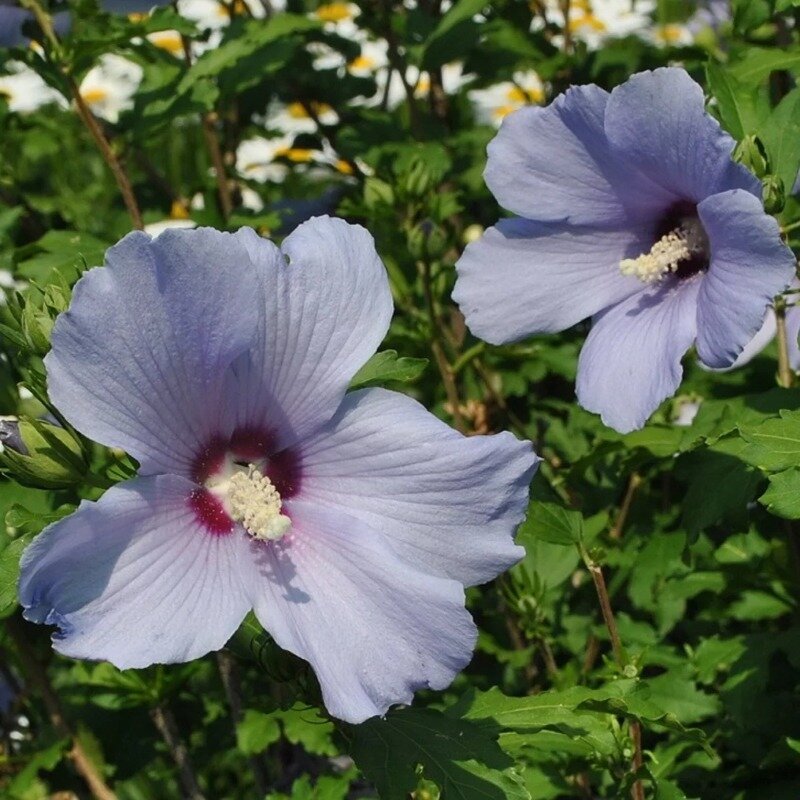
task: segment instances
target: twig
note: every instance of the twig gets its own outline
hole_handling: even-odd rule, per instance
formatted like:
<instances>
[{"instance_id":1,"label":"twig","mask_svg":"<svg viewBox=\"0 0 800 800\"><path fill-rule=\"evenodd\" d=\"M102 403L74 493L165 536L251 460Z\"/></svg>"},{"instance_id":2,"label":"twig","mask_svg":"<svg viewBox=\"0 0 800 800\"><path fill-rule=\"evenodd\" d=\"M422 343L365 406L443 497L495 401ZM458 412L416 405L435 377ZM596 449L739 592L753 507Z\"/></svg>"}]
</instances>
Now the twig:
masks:
<instances>
[{"instance_id":1,"label":"twig","mask_svg":"<svg viewBox=\"0 0 800 800\"><path fill-rule=\"evenodd\" d=\"M456 428L464 434L468 431L461 410L461 404L453 369L446 356L441 342L441 327L435 304L431 283L431 265L426 261L420 261L417 266L421 274L425 298L432 329L431 344L431 350L440 373Z\"/></svg>"},{"instance_id":2,"label":"twig","mask_svg":"<svg viewBox=\"0 0 800 800\"><path fill-rule=\"evenodd\" d=\"M642 477L635 472L630 475L626 492L617 517L609 532L609 536L613 539L620 539L636 492L642 482Z\"/></svg>"},{"instance_id":3,"label":"twig","mask_svg":"<svg viewBox=\"0 0 800 800\"><path fill-rule=\"evenodd\" d=\"M113 174L134 227L140 229L144 228L140 211L129 179L119 160L115 154L99 123L85 102L73 77L62 66L62 71L79 116L95 142L104 160ZM33 13L55 56L60 59L61 47L50 16L36 0L21 0L21 5Z\"/></svg>"},{"instance_id":4,"label":"twig","mask_svg":"<svg viewBox=\"0 0 800 800\"><path fill-rule=\"evenodd\" d=\"M70 739L73 744L68 754L78 772L86 783L93 797L97 800L116 800L116 795L104 780L69 726L59 698L51 683L44 667L38 659L27 637L22 623L13 617L6 620L6 628L13 642L25 675L37 689L42 698L51 723L59 736Z\"/></svg>"},{"instance_id":5,"label":"twig","mask_svg":"<svg viewBox=\"0 0 800 800\"><path fill-rule=\"evenodd\" d=\"M140 210L130 181L121 163L115 154L99 123L85 102L76 83L72 77L68 76L67 78L79 116L94 139L101 154L114 176L134 228L141 230L144 226Z\"/></svg>"},{"instance_id":6,"label":"twig","mask_svg":"<svg viewBox=\"0 0 800 800\"><path fill-rule=\"evenodd\" d=\"M189 800L206 800L201 790L185 744L182 739L174 716L169 706L162 702L149 711L154 724L165 742L178 769L185 796Z\"/></svg>"},{"instance_id":7,"label":"twig","mask_svg":"<svg viewBox=\"0 0 800 800\"><path fill-rule=\"evenodd\" d=\"M235 734L237 726L243 716L243 708L240 678L235 660L227 651L217 651L216 658L219 672L230 710ZM264 797L269 793L270 789L265 768L255 754L248 759L253 773L255 785L260 797Z\"/></svg>"},{"instance_id":8,"label":"twig","mask_svg":"<svg viewBox=\"0 0 800 800\"><path fill-rule=\"evenodd\" d=\"M581 557L593 580L600 605L602 615L611 640L612 650L618 667L622 672L626 665L626 658L611 605L610 599L601 566L594 561L582 543L578 547ZM632 761L632 771L636 773L643 763L641 741L641 727L638 720L631 720L630 725L630 731L634 746L634 753ZM637 779L632 786L631 793L633 800L645 800L644 790L642 782Z\"/></svg>"},{"instance_id":9,"label":"twig","mask_svg":"<svg viewBox=\"0 0 800 800\"><path fill-rule=\"evenodd\" d=\"M224 159L217 135L216 126L218 115L214 112L201 113L201 124L206 145L212 164L214 172L220 211L225 221L229 218L233 210L233 199L230 185L227 176ZM181 34L181 39L184 63L188 70L192 65L191 41L185 35Z\"/></svg>"},{"instance_id":10,"label":"twig","mask_svg":"<svg viewBox=\"0 0 800 800\"><path fill-rule=\"evenodd\" d=\"M221 213L225 221L229 218L233 210L233 203L231 189L227 176L223 157L216 131L217 114L211 113L202 114L202 124L204 136L214 170Z\"/></svg>"},{"instance_id":11,"label":"twig","mask_svg":"<svg viewBox=\"0 0 800 800\"><path fill-rule=\"evenodd\" d=\"M571 0L561 0L560 4L563 18L564 18L563 35L563 45L565 54L569 54L572 50L572 32L570 26L570 12Z\"/></svg>"},{"instance_id":12,"label":"twig","mask_svg":"<svg viewBox=\"0 0 800 800\"><path fill-rule=\"evenodd\" d=\"M409 123L412 134L417 139L419 135L419 116L414 89L408 81L406 71L392 25L392 4L386 0L381 3L385 23L384 36L387 43L387 54L390 66L397 71L405 91L409 113Z\"/></svg>"},{"instance_id":13,"label":"twig","mask_svg":"<svg viewBox=\"0 0 800 800\"><path fill-rule=\"evenodd\" d=\"M449 103L448 98L444 89L441 69L434 69L429 72L430 82L429 96L431 109L434 115L443 122L447 120L449 109Z\"/></svg>"},{"instance_id":14,"label":"twig","mask_svg":"<svg viewBox=\"0 0 800 800\"><path fill-rule=\"evenodd\" d=\"M607 588L601 567L590 558L587 553L586 565L594 584L600 605L602 615L611 640L612 650L619 669L624 669L625 663L624 652L609 597Z\"/></svg>"},{"instance_id":15,"label":"twig","mask_svg":"<svg viewBox=\"0 0 800 800\"><path fill-rule=\"evenodd\" d=\"M776 321L776 335L778 347L778 382L780 386L787 388L791 386L793 381L793 372L790 365L788 339L785 314L786 308L786 304L783 297L776 299L774 306Z\"/></svg>"},{"instance_id":16,"label":"twig","mask_svg":"<svg viewBox=\"0 0 800 800\"><path fill-rule=\"evenodd\" d=\"M632 764L634 773L638 772L643 764L641 733L641 725L636 719L630 723L630 732L634 747L634 752ZM636 780L631 788L631 792L632 800L645 800L644 787L641 780Z\"/></svg>"}]
</instances>

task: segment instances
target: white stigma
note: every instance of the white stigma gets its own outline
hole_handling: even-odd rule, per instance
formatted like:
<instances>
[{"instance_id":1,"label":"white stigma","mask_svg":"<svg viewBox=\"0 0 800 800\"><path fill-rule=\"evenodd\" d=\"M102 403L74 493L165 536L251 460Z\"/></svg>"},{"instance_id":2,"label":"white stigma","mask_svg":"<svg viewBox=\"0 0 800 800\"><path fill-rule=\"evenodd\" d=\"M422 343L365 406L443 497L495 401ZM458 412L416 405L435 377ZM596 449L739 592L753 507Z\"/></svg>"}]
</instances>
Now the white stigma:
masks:
<instances>
[{"instance_id":1,"label":"white stigma","mask_svg":"<svg viewBox=\"0 0 800 800\"><path fill-rule=\"evenodd\" d=\"M234 520L241 523L246 530L253 538L263 541L275 541L281 539L291 528L291 519L282 513L282 501L279 493L269 478L262 474L255 465L250 464L246 469L237 465L230 478L212 482L207 488L221 499L227 511Z\"/></svg>"},{"instance_id":2,"label":"white stigma","mask_svg":"<svg viewBox=\"0 0 800 800\"><path fill-rule=\"evenodd\" d=\"M683 222L656 242L648 253L644 253L633 259L623 259L618 266L622 274L634 276L646 284L651 284L658 281L668 273L677 271L680 261L707 253L708 240L699 220L690 219Z\"/></svg>"}]
</instances>

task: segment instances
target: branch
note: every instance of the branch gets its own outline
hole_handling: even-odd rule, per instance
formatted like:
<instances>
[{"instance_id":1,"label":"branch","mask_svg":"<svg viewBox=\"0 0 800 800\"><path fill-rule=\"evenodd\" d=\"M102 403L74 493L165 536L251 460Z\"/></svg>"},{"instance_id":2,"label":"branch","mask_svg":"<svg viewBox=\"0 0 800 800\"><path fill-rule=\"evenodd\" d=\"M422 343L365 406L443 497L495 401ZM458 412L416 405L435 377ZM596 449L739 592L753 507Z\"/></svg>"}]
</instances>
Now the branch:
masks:
<instances>
[{"instance_id":1,"label":"branch","mask_svg":"<svg viewBox=\"0 0 800 800\"><path fill-rule=\"evenodd\" d=\"M185 795L188 800L206 800L201 790L186 746L180 735L176 720L169 706L162 702L149 711L154 724L164 740L179 771L180 779L184 789Z\"/></svg>"},{"instance_id":2,"label":"branch","mask_svg":"<svg viewBox=\"0 0 800 800\"><path fill-rule=\"evenodd\" d=\"M117 800L117 796L106 783L94 764L73 732L67 720L59 698L49 679L45 668L38 659L29 641L23 623L12 616L6 620L6 628L14 644L24 674L36 688L41 696L51 723L59 736L70 739L73 744L68 754L78 772L86 783L93 797L97 800Z\"/></svg>"}]
</instances>

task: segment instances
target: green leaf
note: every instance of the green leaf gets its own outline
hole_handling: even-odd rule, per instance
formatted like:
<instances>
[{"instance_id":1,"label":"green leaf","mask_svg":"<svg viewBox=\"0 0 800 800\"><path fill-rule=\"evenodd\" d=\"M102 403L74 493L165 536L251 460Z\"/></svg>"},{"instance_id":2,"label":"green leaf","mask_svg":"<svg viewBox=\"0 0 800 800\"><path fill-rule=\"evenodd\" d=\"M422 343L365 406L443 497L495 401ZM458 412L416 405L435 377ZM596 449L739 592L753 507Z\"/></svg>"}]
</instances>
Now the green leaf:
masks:
<instances>
[{"instance_id":1,"label":"green leaf","mask_svg":"<svg viewBox=\"0 0 800 800\"><path fill-rule=\"evenodd\" d=\"M3 795L11 800L28 800L31 796L29 790L33 785L39 770L50 771L59 764L66 753L70 744L69 739L59 739L43 749L28 756L24 767L7 786L6 790L8 794Z\"/></svg>"},{"instance_id":2,"label":"green leaf","mask_svg":"<svg viewBox=\"0 0 800 800\"><path fill-rule=\"evenodd\" d=\"M510 770L513 763L496 742L497 731L487 726L454 718L434 710L414 707L390 712L383 718L373 718L360 725L346 728L350 754L367 779L374 784L382 800L405 800L418 784L417 765L421 763L425 777L435 782L448 800L530 800L530 796L517 775Z\"/></svg>"},{"instance_id":3,"label":"green leaf","mask_svg":"<svg viewBox=\"0 0 800 800\"><path fill-rule=\"evenodd\" d=\"M427 359L420 358L400 357L395 350L388 350L375 353L359 370L350 382L349 390L382 385L392 382L400 382L405 383L414 381L422 375L428 363Z\"/></svg>"},{"instance_id":4,"label":"green leaf","mask_svg":"<svg viewBox=\"0 0 800 800\"><path fill-rule=\"evenodd\" d=\"M86 233L52 229L34 243L18 250L15 256L18 260L17 273L22 278L44 282L52 280L54 271L60 273L66 278L73 280L84 269L101 265L108 245L105 241Z\"/></svg>"},{"instance_id":5,"label":"green leaf","mask_svg":"<svg viewBox=\"0 0 800 800\"><path fill-rule=\"evenodd\" d=\"M747 505L753 498L762 479L759 472L735 455L716 445L715 449L707 449L688 454L681 463L681 472L689 479L689 486L682 503L682 515L683 523L689 531L696 532L727 518L741 520L746 519ZM742 445L741 440L733 439L733 443L738 449Z\"/></svg>"},{"instance_id":6,"label":"green leaf","mask_svg":"<svg viewBox=\"0 0 800 800\"><path fill-rule=\"evenodd\" d=\"M759 502L767 508L774 515L788 519L800 519L800 469L790 469L769 476L769 486L765 493L759 498Z\"/></svg>"},{"instance_id":7,"label":"green leaf","mask_svg":"<svg viewBox=\"0 0 800 800\"><path fill-rule=\"evenodd\" d=\"M752 47L744 51L745 55L729 68L731 73L740 83L755 85L765 80L773 71L784 70L794 71L800 67L800 49L782 50L775 48L764 48Z\"/></svg>"},{"instance_id":8,"label":"green leaf","mask_svg":"<svg viewBox=\"0 0 800 800\"><path fill-rule=\"evenodd\" d=\"M520 528L520 536L541 540L552 544L567 545L575 545L581 540L584 530L584 521L580 512L568 509L556 503L552 502L533 500L528 507L525 521Z\"/></svg>"},{"instance_id":9,"label":"green leaf","mask_svg":"<svg viewBox=\"0 0 800 800\"><path fill-rule=\"evenodd\" d=\"M246 755L252 755L262 752L280 739L281 733L280 726L275 716L251 709L247 709L241 721L236 725L237 748Z\"/></svg>"},{"instance_id":10,"label":"green leaf","mask_svg":"<svg viewBox=\"0 0 800 800\"><path fill-rule=\"evenodd\" d=\"M17 584L19 576L19 565L22 552L32 539L32 535L28 535L13 540L0 551L0 617L6 617L17 607Z\"/></svg>"},{"instance_id":11,"label":"green leaf","mask_svg":"<svg viewBox=\"0 0 800 800\"><path fill-rule=\"evenodd\" d=\"M770 163L770 170L782 180L784 188L788 192L794 184L800 165L800 88L795 88L785 96L756 132L766 148Z\"/></svg>"},{"instance_id":12,"label":"green leaf","mask_svg":"<svg viewBox=\"0 0 800 800\"><path fill-rule=\"evenodd\" d=\"M707 80L713 94L717 101L717 106L722 123L735 139L741 140L744 136L757 130L761 122L770 112L768 96L757 87L743 83L717 62L709 62L706 67Z\"/></svg>"},{"instance_id":13,"label":"green leaf","mask_svg":"<svg viewBox=\"0 0 800 800\"><path fill-rule=\"evenodd\" d=\"M299 744L309 753L321 756L332 756L338 752L332 741L334 730L333 724L316 709L297 703L292 708L275 710L269 713L248 709L242 720L237 726L237 745L243 753L250 755L261 752L284 736L291 744Z\"/></svg>"},{"instance_id":14,"label":"green leaf","mask_svg":"<svg viewBox=\"0 0 800 800\"><path fill-rule=\"evenodd\" d=\"M714 553L715 560L722 564L745 564L761 558L770 552L770 544L755 531L752 530L746 533L735 534L727 538Z\"/></svg>"},{"instance_id":15,"label":"green leaf","mask_svg":"<svg viewBox=\"0 0 800 800\"><path fill-rule=\"evenodd\" d=\"M741 595L740 599L731 605L729 612L732 618L742 621L755 621L777 619L792 611L793 605L785 599L769 592L757 590L745 590Z\"/></svg>"},{"instance_id":16,"label":"green leaf","mask_svg":"<svg viewBox=\"0 0 800 800\"><path fill-rule=\"evenodd\" d=\"M455 59L466 55L478 36L478 27L472 18L489 4L484 0L458 0L441 19L425 44L421 59L423 69L430 70L435 69Z\"/></svg>"},{"instance_id":17,"label":"green leaf","mask_svg":"<svg viewBox=\"0 0 800 800\"><path fill-rule=\"evenodd\" d=\"M743 440L759 446L757 464L766 470L778 470L791 468L800 464L800 411L781 410L779 417L768 419L756 425L744 425L739 427Z\"/></svg>"}]
</instances>

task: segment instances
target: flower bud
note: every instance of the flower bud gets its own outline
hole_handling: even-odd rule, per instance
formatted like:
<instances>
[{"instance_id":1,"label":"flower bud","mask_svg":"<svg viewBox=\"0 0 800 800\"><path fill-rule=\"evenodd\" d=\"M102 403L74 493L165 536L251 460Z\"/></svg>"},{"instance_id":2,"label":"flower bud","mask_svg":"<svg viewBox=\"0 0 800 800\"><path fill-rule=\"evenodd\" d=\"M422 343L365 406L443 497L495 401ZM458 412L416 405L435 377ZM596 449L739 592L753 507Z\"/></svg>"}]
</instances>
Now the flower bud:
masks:
<instances>
[{"instance_id":1,"label":"flower bud","mask_svg":"<svg viewBox=\"0 0 800 800\"><path fill-rule=\"evenodd\" d=\"M773 175L767 175L762 182L762 198L765 210L770 214L777 214L783 209L786 199L784 185L782 180L779 176Z\"/></svg>"},{"instance_id":2,"label":"flower bud","mask_svg":"<svg viewBox=\"0 0 800 800\"><path fill-rule=\"evenodd\" d=\"M767 156L761 141L754 135L747 135L736 146L733 153L733 158L746 167L758 177L763 178L768 172L769 168Z\"/></svg>"},{"instance_id":3,"label":"flower bud","mask_svg":"<svg viewBox=\"0 0 800 800\"><path fill-rule=\"evenodd\" d=\"M0 417L0 443L4 449L7 448L17 452L23 455L29 455L20 434L19 423L19 419L14 416L8 416L6 417Z\"/></svg>"},{"instance_id":4,"label":"flower bud","mask_svg":"<svg viewBox=\"0 0 800 800\"><path fill-rule=\"evenodd\" d=\"M370 177L366 179L364 186L364 201L368 208L374 208L381 205L394 206L394 193L391 185L377 178Z\"/></svg>"},{"instance_id":5,"label":"flower bud","mask_svg":"<svg viewBox=\"0 0 800 800\"><path fill-rule=\"evenodd\" d=\"M447 248L447 237L445 232L441 227L429 220L425 220L412 228L407 235L407 242L410 253L414 258L428 261L440 257Z\"/></svg>"},{"instance_id":6,"label":"flower bud","mask_svg":"<svg viewBox=\"0 0 800 800\"><path fill-rule=\"evenodd\" d=\"M422 159L415 159L411 165L409 170L403 177L403 187L408 195L412 197L420 197L424 195L432 188L434 181L431 171Z\"/></svg>"},{"instance_id":7,"label":"flower bud","mask_svg":"<svg viewBox=\"0 0 800 800\"><path fill-rule=\"evenodd\" d=\"M0 421L0 439L4 447L0 455L0 466L15 480L21 484L38 488L62 488L81 482L88 467L81 445L70 432L58 426L39 420L23 419L16 421L10 418Z\"/></svg>"}]
</instances>

